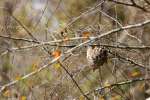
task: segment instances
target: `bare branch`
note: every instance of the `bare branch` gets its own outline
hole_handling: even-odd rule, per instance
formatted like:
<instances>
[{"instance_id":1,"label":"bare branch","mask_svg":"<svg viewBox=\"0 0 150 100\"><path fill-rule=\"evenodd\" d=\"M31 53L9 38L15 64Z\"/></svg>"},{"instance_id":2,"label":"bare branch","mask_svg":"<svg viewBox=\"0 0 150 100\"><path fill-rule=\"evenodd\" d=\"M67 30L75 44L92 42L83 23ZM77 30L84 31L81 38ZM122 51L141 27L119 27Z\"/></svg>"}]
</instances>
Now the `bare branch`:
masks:
<instances>
[{"instance_id":1,"label":"bare branch","mask_svg":"<svg viewBox=\"0 0 150 100\"><path fill-rule=\"evenodd\" d=\"M22 80L26 79L31 76L32 76L41 71L45 69L49 66L56 62L60 57L58 57L54 59L49 63L47 64L32 72L22 77L20 78L22 79L16 80L15 80L9 83L2 86L0 86L1 88L0 89L0 93L6 88L11 86L17 83Z\"/></svg>"},{"instance_id":2,"label":"bare branch","mask_svg":"<svg viewBox=\"0 0 150 100\"><path fill-rule=\"evenodd\" d=\"M37 27L41 20L47 8L48 2L48 0L47 0L44 8L40 17L34 27L35 29Z\"/></svg>"},{"instance_id":3,"label":"bare branch","mask_svg":"<svg viewBox=\"0 0 150 100\"><path fill-rule=\"evenodd\" d=\"M107 88L111 88L115 86L119 86L129 84L136 83L134 82L147 81L145 80L149 81L150 79L150 78L139 78L137 79L129 80L125 81L112 84L102 87L94 89L94 90L86 93L86 95L88 95L95 91L102 91L102 90Z\"/></svg>"},{"instance_id":4,"label":"bare branch","mask_svg":"<svg viewBox=\"0 0 150 100\"><path fill-rule=\"evenodd\" d=\"M83 17L94 13L98 11L99 10L95 10L97 9L103 4L105 0L101 2L95 6L84 12L78 16L74 18L73 19L73 20L69 22L65 28L67 28L71 26L72 24L78 20Z\"/></svg>"},{"instance_id":5,"label":"bare branch","mask_svg":"<svg viewBox=\"0 0 150 100\"><path fill-rule=\"evenodd\" d=\"M69 76L77 87L84 97L88 100L91 100L86 96L88 95L85 95L83 91L78 84L75 79L74 79L72 74L67 70L63 64L59 61L59 63L61 66Z\"/></svg>"},{"instance_id":6,"label":"bare branch","mask_svg":"<svg viewBox=\"0 0 150 100\"><path fill-rule=\"evenodd\" d=\"M119 32L123 30L128 29L134 28L141 27L150 23L150 20L148 20L137 24L125 26L124 27L115 29L102 34L97 36L98 37L91 37L90 40L84 42L75 47L74 47L67 52L67 53L72 51L77 48L82 46L90 42L101 38L105 36L109 35L113 33Z\"/></svg>"},{"instance_id":7,"label":"bare branch","mask_svg":"<svg viewBox=\"0 0 150 100\"><path fill-rule=\"evenodd\" d=\"M75 49L84 45L88 43L97 39L99 39L107 35L109 35L113 33L114 33L128 29L134 28L141 27L150 23L150 20L148 20L137 24L131 25L126 26L112 30L105 33L103 33L100 35L96 37L89 37L89 40L82 43L72 48L68 51L65 53L67 53L74 50ZM16 40L20 40L30 42L38 43L39 44L29 46L27 47L23 47L24 50L24 48L28 48L35 47L45 45L55 45L51 43L60 43L66 41L66 40L66 39L62 39L53 41L46 42L42 42L31 40L24 39L20 38L15 38L4 36L0 36L0 37L12 39ZM102 45L105 46L119 48L125 49L126 48L126 49L130 48L135 49L149 49L149 46L134 47L126 47L121 46L115 47L117 46ZM74 37L76 38L71 38L67 39L67 40L68 41L78 40L83 39L87 39L87 37Z\"/></svg>"},{"instance_id":8,"label":"bare branch","mask_svg":"<svg viewBox=\"0 0 150 100\"><path fill-rule=\"evenodd\" d=\"M118 20L112 17L106 13L100 10L99 10L103 15L107 17L116 22L119 26L119 27L123 27L123 25L118 21L116 21ZM132 38L136 39L140 44L141 42L142 41L138 38L130 34L129 34L127 30L124 30L125 34L123 34L124 36L123 37L128 35L129 36Z\"/></svg>"},{"instance_id":9,"label":"bare branch","mask_svg":"<svg viewBox=\"0 0 150 100\"><path fill-rule=\"evenodd\" d=\"M26 46L19 47L9 48L9 50L7 50L1 53L0 56L1 56L7 53L8 51L13 52L19 50L30 49L31 48L38 47L42 45L47 45L61 47L73 48L74 47L78 45L64 45L52 44L45 42L42 43L42 42L39 44L34 44ZM150 49L150 46L126 46L116 45L102 44L94 44L90 46L101 46L105 47L114 48L119 49L117 48L122 49Z\"/></svg>"},{"instance_id":10,"label":"bare branch","mask_svg":"<svg viewBox=\"0 0 150 100\"><path fill-rule=\"evenodd\" d=\"M70 49L63 54L67 54L70 55L72 51L73 51L82 46L83 46L88 43L92 41L103 37L111 34L117 32L127 29L135 28L140 27L146 25L150 23L150 20L146 20L148 21L144 21L144 22L132 25L130 25L120 28L115 29L102 34L96 37L92 38L90 38L90 40L84 42ZM49 66L50 65L56 62L57 60L58 62L58 59L63 57L65 55L60 55L60 56L55 59L54 59L48 64L44 65L44 66L39 68L39 69L28 74L22 77L21 80L25 79L33 75L34 75L39 72L43 70ZM0 92L2 92L5 88L15 84L20 81L18 80L14 80L16 81L13 81L9 83L2 86L1 87ZM56 41L52 41L48 43L51 43L62 42L62 40L58 40ZM139 66L141 65L134 63L132 60L131 63L135 64ZM78 40L76 38L73 39ZM141 67L143 67L142 65Z\"/></svg>"},{"instance_id":11,"label":"bare branch","mask_svg":"<svg viewBox=\"0 0 150 100\"><path fill-rule=\"evenodd\" d=\"M133 7L140 9L145 12L150 12L148 10L143 7L140 6L136 4L134 0L131 0L131 3L127 3L116 1L118 0L109 0L107 1L113 2L117 4L119 4Z\"/></svg>"},{"instance_id":12,"label":"bare branch","mask_svg":"<svg viewBox=\"0 0 150 100\"><path fill-rule=\"evenodd\" d=\"M126 49L150 49L150 46L128 46L114 45L102 44L98 45L100 44L96 45L96 44L92 46L100 46L113 48Z\"/></svg>"},{"instance_id":13,"label":"bare branch","mask_svg":"<svg viewBox=\"0 0 150 100\"><path fill-rule=\"evenodd\" d=\"M131 4L135 4L136 5L135 1L133 0L129 0L133 3Z\"/></svg>"},{"instance_id":14,"label":"bare branch","mask_svg":"<svg viewBox=\"0 0 150 100\"><path fill-rule=\"evenodd\" d=\"M110 51L109 52L109 53L123 60L130 62L130 63L140 67L144 69L148 69L146 70L150 71L150 69L146 67L143 66L145 65L139 64L131 59L129 58L127 58L123 57L116 53L114 53Z\"/></svg>"},{"instance_id":15,"label":"bare branch","mask_svg":"<svg viewBox=\"0 0 150 100\"><path fill-rule=\"evenodd\" d=\"M24 29L25 29L25 30L31 38L35 41L37 41L37 40L29 30L19 21L21 20L19 20L14 16L12 14L12 18Z\"/></svg>"},{"instance_id":16,"label":"bare branch","mask_svg":"<svg viewBox=\"0 0 150 100\"><path fill-rule=\"evenodd\" d=\"M0 35L1 38L4 38L13 40L20 41L31 42L38 43L38 42L30 39L20 38L12 37L8 36Z\"/></svg>"},{"instance_id":17,"label":"bare branch","mask_svg":"<svg viewBox=\"0 0 150 100\"><path fill-rule=\"evenodd\" d=\"M150 5L150 1L146 0L144 0L146 3Z\"/></svg>"}]
</instances>

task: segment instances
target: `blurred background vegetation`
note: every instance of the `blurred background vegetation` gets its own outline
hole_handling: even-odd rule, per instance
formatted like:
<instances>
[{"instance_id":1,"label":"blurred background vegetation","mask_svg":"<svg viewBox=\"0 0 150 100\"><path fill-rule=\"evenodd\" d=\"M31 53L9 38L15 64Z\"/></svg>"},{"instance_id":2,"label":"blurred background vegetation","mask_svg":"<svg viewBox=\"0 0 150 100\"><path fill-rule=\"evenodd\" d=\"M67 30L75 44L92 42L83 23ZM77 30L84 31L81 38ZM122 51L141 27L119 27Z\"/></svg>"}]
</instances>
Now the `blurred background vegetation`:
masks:
<instances>
[{"instance_id":1,"label":"blurred background vegetation","mask_svg":"<svg viewBox=\"0 0 150 100\"><path fill-rule=\"evenodd\" d=\"M63 53L72 47L61 47L57 45L77 45L87 40L80 40L66 41L59 43L55 43L52 45L48 45L33 47L25 49L21 48L25 46L30 46L35 43L19 40L9 39L12 37L14 38L33 39L26 30L29 30L38 41L48 42L49 41L54 41L62 39L67 39L75 37L82 37L97 36L113 29L128 25L139 23L150 19L150 14L137 6L129 6L115 3L114 0L0 0L0 36L0 87L14 80L20 80L17 84L8 87L3 90L0 96L0 100L86 100L74 83L58 62L53 64L47 68L28 78L21 80L22 76L26 75L36 70L49 62L57 56L56 53ZM73 75L73 77L84 93L89 93L88 96L91 100L145 100L147 93L150 85L145 82L138 82L114 87L99 91L90 92L100 87L100 78L98 70L92 71L86 59L86 47L77 48L67 60L60 59L69 72ZM102 69L102 77L103 81L102 86L106 86L112 84L122 81L144 77L148 77L150 73L136 65L132 64L120 59L116 56L111 55L107 64L104 65ZM115 33L104 37L95 42L95 44L122 45L125 46L150 46L150 25L147 25L142 27ZM122 56L130 59L149 68L149 60L150 54L149 49L130 49L108 48L112 51L118 53ZM136 4L145 9L150 11L150 0L134 0ZM133 3L129 0L116 0L116 1L128 3ZM12 48L19 48L16 50L12 50ZM7 38L1 37L3 36L7 36ZM46 48L46 51L42 48Z\"/></svg>"}]
</instances>

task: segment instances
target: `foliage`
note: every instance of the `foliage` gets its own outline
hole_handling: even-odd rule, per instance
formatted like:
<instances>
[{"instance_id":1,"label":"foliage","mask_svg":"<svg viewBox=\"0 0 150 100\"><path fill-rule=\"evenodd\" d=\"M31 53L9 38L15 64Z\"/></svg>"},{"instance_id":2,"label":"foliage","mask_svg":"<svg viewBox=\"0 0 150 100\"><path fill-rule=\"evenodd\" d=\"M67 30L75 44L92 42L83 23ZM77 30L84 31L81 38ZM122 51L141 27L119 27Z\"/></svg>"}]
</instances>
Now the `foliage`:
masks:
<instances>
[{"instance_id":1,"label":"foliage","mask_svg":"<svg viewBox=\"0 0 150 100\"><path fill-rule=\"evenodd\" d=\"M149 50L150 48L149 44L150 34L150 19L149 15L150 11L150 2L147 0L126 0L128 1L120 0L14 0L13 2L10 0L1 0L0 3L1 8L0 11L0 21L1 25L0 38L0 94L1 92L0 100L6 100L10 99L19 100L85 100L89 99L94 100L126 100L130 98L133 100L145 100L144 96L148 93L150 87L148 83L150 79L149 70L150 72L149 64L150 54ZM108 55L107 62L93 72L86 57L86 51L89 44L94 48L104 48L108 50Z\"/></svg>"}]
</instances>

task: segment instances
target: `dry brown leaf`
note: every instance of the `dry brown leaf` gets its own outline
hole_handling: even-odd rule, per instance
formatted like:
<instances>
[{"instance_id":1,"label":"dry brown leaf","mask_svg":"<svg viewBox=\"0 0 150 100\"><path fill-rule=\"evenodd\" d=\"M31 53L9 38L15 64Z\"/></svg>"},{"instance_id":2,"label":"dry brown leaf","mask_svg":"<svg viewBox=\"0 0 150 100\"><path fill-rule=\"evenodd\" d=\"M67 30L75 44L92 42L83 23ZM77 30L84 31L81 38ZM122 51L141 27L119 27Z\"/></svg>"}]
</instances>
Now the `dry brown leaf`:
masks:
<instances>
[{"instance_id":1,"label":"dry brown leaf","mask_svg":"<svg viewBox=\"0 0 150 100\"><path fill-rule=\"evenodd\" d=\"M91 33L87 31L83 31L85 32L82 32L82 36L85 37L89 38L89 37Z\"/></svg>"},{"instance_id":2,"label":"dry brown leaf","mask_svg":"<svg viewBox=\"0 0 150 100\"><path fill-rule=\"evenodd\" d=\"M56 51L52 52L52 56L55 58L59 57L61 55L61 51L59 50L54 50Z\"/></svg>"}]
</instances>

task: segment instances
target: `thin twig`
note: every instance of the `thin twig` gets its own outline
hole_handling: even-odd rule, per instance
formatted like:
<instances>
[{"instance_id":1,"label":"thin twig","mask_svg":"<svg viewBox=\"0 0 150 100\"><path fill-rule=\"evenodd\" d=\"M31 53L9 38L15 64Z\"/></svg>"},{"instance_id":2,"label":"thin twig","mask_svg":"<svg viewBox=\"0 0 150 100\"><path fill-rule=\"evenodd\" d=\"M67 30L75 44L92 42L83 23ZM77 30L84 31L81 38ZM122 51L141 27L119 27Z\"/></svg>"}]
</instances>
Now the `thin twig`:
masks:
<instances>
[{"instance_id":1,"label":"thin twig","mask_svg":"<svg viewBox=\"0 0 150 100\"><path fill-rule=\"evenodd\" d=\"M67 52L67 53L72 51L73 50L82 46L92 41L94 41L103 37L109 35L113 33L119 32L123 30L134 28L141 27L150 23L150 20L148 20L137 24L125 26L121 28L114 29L105 33L103 33L94 38L91 37L90 40L84 42L75 47L74 47Z\"/></svg>"},{"instance_id":2,"label":"thin twig","mask_svg":"<svg viewBox=\"0 0 150 100\"><path fill-rule=\"evenodd\" d=\"M33 35L31 31L19 20L13 15L11 15L13 19L17 22L18 22L18 23L27 33L32 39L35 43L39 43L38 39L35 37ZM42 46L44 47L41 48L49 54L49 52L46 47Z\"/></svg>"},{"instance_id":3,"label":"thin twig","mask_svg":"<svg viewBox=\"0 0 150 100\"><path fill-rule=\"evenodd\" d=\"M40 17L34 27L35 30L36 28L39 24L40 23L43 16L47 8L48 2L50 0L47 0L44 8Z\"/></svg>"},{"instance_id":4,"label":"thin twig","mask_svg":"<svg viewBox=\"0 0 150 100\"><path fill-rule=\"evenodd\" d=\"M124 84L129 84L141 81L149 81L150 79L150 78L140 78L136 79L130 80L125 81L112 84L106 86L96 89L96 91L99 91L103 89L108 88L115 86L126 85Z\"/></svg>"},{"instance_id":5,"label":"thin twig","mask_svg":"<svg viewBox=\"0 0 150 100\"><path fill-rule=\"evenodd\" d=\"M123 27L123 25L115 18L114 18L101 10L99 10L103 15L107 17L116 22L117 25L119 25L119 27ZM125 30L123 31L127 34L123 34L122 38L123 37L127 36L125 35L131 36L129 37L136 39L140 44L141 42L142 41L138 38L130 34L129 34L127 30Z\"/></svg>"},{"instance_id":6,"label":"thin twig","mask_svg":"<svg viewBox=\"0 0 150 100\"><path fill-rule=\"evenodd\" d=\"M87 10L78 16L74 18L74 17L72 21L70 21L65 28L66 28L70 27L74 23L81 18L91 14L96 13L98 10L96 10L97 9L99 8L99 6L101 6L104 3L105 0L96 5L97 5L89 9L89 10ZM94 11L95 10L95 11Z\"/></svg>"},{"instance_id":7,"label":"thin twig","mask_svg":"<svg viewBox=\"0 0 150 100\"><path fill-rule=\"evenodd\" d=\"M62 1L63 0L59 0L59 1L55 9L51 14L52 15L48 18L47 25L50 20L52 18L59 7Z\"/></svg>"},{"instance_id":8,"label":"thin twig","mask_svg":"<svg viewBox=\"0 0 150 100\"><path fill-rule=\"evenodd\" d=\"M37 47L43 45L48 45L52 46L65 47L71 48L76 46L78 45L63 45L53 44L56 43L60 43L65 41L67 40L63 39L52 41L45 42L39 41L34 41L30 39L20 38L6 36L0 35L1 38L5 38L14 40L21 41L30 42L37 43L39 44L33 44L28 46L24 46L20 47L20 49L26 49L34 47ZM126 46L116 45L102 44L94 44L91 46L101 46L114 48L127 49L150 49L150 46ZM86 37L77 37L73 38L70 38L66 41L81 40L86 39ZM19 50L19 48L13 48L11 49L9 50ZM97 38L95 37L88 37L91 38Z\"/></svg>"},{"instance_id":9,"label":"thin twig","mask_svg":"<svg viewBox=\"0 0 150 100\"><path fill-rule=\"evenodd\" d=\"M126 46L116 45L102 44L97 44L99 45L95 44L92 46L100 46L113 48L126 49L150 49L150 46Z\"/></svg>"},{"instance_id":10,"label":"thin twig","mask_svg":"<svg viewBox=\"0 0 150 100\"><path fill-rule=\"evenodd\" d=\"M37 40L33 35L26 27L27 26L23 25L21 21L17 19L13 14L12 17L23 29L24 29L33 40L34 41L36 42Z\"/></svg>"},{"instance_id":11,"label":"thin twig","mask_svg":"<svg viewBox=\"0 0 150 100\"><path fill-rule=\"evenodd\" d=\"M110 51L108 52L113 55L114 55L123 60L130 62L130 63L140 67L144 69L146 69L147 68L150 72L150 69L146 67L143 66L145 65L139 64L131 59L129 58L123 57L120 55L116 53L114 53Z\"/></svg>"},{"instance_id":12,"label":"thin twig","mask_svg":"<svg viewBox=\"0 0 150 100\"><path fill-rule=\"evenodd\" d=\"M116 83L104 86L105 87L100 87L95 89L92 91L87 92L86 95L88 95L95 91L102 91L102 90L107 88L111 88L115 86L119 86L133 83L147 80L148 82L150 79L150 78L139 78L137 79L129 80Z\"/></svg>"},{"instance_id":13,"label":"thin twig","mask_svg":"<svg viewBox=\"0 0 150 100\"><path fill-rule=\"evenodd\" d=\"M87 94L86 96L83 91L78 84L75 79L74 79L72 74L67 70L63 64L59 61L59 63L61 66L69 76L74 83L77 87L83 96L88 100L90 100L88 96L87 98Z\"/></svg>"},{"instance_id":14,"label":"thin twig","mask_svg":"<svg viewBox=\"0 0 150 100\"><path fill-rule=\"evenodd\" d=\"M143 0L149 5L150 5L150 1L146 0Z\"/></svg>"},{"instance_id":15,"label":"thin twig","mask_svg":"<svg viewBox=\"0 0 150 100\"><path fill-rule=\"evenodd\" d=\"M132 0L131 1L131 3L127 3L116 1L118 0L109 0L107 1L113 2L117 4L119 4L133 7L140 9L145 12L150 12L148 10L143 7L142 7L138 5Z\"/></svg>"},{"instance_id":16,"label":"thin twig","mask_svg":"<svg viewBox=\"0 0 150 100\"><path fill-rule=\"evenodd\" d=\"M1 85L0 92L0 93L6 88L11 86L17 83L22 80L26 79L31 76L32 76L41 71L45 69L49 66L56 62L59 58L60 57L58 57L54 59L49 63L47 64L32 72L22 77L20 78L22 79L16 80L15 80L9 83L2 86Z\"/></svg>"},{"instance_id":17,"label":"thin twig","mask_svg":"<svg viewBox=\"0 0 150 100\"><path fill-rule=\"evenodd\" d=\"M20 38L7 36L3 35L0 35L1 38L12 39L10 40L20 41L29 42L38 43L38 42L31 39Z\"/></svg>"}]
</instances>

